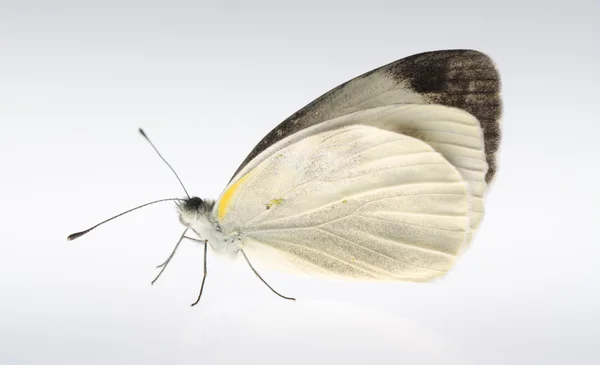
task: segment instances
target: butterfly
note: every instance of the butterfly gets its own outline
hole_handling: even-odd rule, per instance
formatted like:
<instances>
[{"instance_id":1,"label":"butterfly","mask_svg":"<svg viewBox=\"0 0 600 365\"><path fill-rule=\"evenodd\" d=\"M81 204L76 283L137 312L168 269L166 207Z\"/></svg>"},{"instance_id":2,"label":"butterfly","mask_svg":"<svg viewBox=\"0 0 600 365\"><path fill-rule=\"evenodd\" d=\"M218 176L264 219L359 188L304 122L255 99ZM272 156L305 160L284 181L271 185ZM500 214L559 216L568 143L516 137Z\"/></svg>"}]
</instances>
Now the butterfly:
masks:
<instances>
[{"instance_id":1,"label":"butterfly","mask_svg":"<svg viewBox=\"0 0 600 365\"><path fill-rule=\"evenodd\" d=\"M204 278L196 304L200 299L206 276L206 251L209 246L217 253L234 257L241 254L254 272L273 292L289 300L266 283L250 263L250 256L276 268L315 276L359 280L424 282L445 274L464 250L468 248L483 217L486 192L496 173L496 156L499 147L502 104L498 71L488 55L472 50L441 50L412 55L363 74L329 91L283 121L260 141L241 164L217 200L189 197L175 200L178 207L179 220L186 228L168 259L159 266L161 275L183 239L195 240L204 245ZM73 234L68 239L75 239L101 224L130 211L126 211L87 230ZM158 153L144 132L140 131Z\"/></svg>"}]
</instances>

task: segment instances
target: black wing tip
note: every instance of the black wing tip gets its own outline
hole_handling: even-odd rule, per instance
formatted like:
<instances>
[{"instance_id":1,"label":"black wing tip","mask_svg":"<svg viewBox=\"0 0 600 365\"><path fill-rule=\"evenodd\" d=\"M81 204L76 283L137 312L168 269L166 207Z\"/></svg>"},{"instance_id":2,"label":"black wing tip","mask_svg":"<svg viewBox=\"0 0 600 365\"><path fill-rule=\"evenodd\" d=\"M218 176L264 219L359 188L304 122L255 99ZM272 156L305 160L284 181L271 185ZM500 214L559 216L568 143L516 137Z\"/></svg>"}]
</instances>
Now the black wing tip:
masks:
<instances>
[{"instance_id":1,"label":"black wing tip","mask_svg":"<svg viewBox=\"0 0 600 365\"><path fill-rule=\"evenodd\" d=\"M493 179L496 171L495 155L500 145L501 133L499 121L502 115L501 82L499 73L495 64L488 55L480 51L468 49L430 51L413 55L384 66L385 72L397 82L403 83L411 90L422 95L428 103L440 104L465 110L477 118L481 124L484 135L487 161L489 167L485 178L488 183Z\"/></svg>"},{"instance_id":2,"label":"black wing tip","mask_svg":"<svg viewBox=\"0 0 600 365\"><path fill-rule=\"evenodd\" d=\"M477 94L482 93L488 94L499 93L500 89L500 78L495 64L487 54L474 50L443 50L420 53L410 56L388 65L391 76L398 81L408 80L411 89L416 92L423 93Z\"/></svg>"}]
</instances>

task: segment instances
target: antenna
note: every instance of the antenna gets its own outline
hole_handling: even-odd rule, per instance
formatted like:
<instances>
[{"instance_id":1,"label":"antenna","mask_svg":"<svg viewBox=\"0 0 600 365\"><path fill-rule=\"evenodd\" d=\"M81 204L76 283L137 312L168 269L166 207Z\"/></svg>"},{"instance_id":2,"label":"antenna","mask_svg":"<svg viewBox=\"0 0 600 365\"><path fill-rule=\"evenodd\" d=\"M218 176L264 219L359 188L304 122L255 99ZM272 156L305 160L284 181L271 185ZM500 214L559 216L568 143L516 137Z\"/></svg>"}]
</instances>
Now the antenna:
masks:
<instances>
[{"instance_id":1,"label":"antenna","mask_svg":"<svg viewBox=\"0 0 600 365\"><path fill-rule=\"evenodd\" d=\"M170 169L176 177L182 187L188 198L189 199L191 198L187 190L178 175L173 168L166 160L161 154L143 130L142 128L139 128L139 132L147 141L152 147L158 155L163 161Z\"/></svg>"},{"instance_id":2,"label":"antenna","mask_svg":"<svg viewBox=\"0 0 600 365\"><path fill-rule=\"evenodd\" d=\"M99 223L83 231L77 232L72 234L67 237L67 240L70 241L74 240L86 234L101 225L119 217L126 214L131 212L149 205L161 202L170 201L185 201L184 199L176 198L168 198L166 199L162 199L146 203L136 207L132 208L114 216Z\"/></svg>"}]
</instances>

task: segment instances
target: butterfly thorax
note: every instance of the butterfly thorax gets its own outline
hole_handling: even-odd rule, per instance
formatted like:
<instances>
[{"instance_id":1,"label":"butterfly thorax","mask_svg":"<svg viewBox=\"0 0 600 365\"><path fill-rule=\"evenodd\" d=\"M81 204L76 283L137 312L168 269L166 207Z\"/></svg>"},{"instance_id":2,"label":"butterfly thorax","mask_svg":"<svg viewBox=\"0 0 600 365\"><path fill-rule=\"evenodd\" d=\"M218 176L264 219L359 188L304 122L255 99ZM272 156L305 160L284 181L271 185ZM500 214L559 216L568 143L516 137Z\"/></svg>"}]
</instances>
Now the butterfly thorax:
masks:
<instances>
[{"instance_id":1,"label":"butterfly thorax","mask_svg":"<svg viewBox=\"0 0 600 365\"><path fill-rule=\"evenodd\" d=\"M223 233L217 220L212 213L215 202L212 200L203 200L197 197L193 197L188 199L184 200L183 204L179 205L179 219L182 224L195 232L201 240L207 240L210 245L216 252L233 257L239 252L241 240L237 234L230 235Z\"/></svg>"}]
</instances>

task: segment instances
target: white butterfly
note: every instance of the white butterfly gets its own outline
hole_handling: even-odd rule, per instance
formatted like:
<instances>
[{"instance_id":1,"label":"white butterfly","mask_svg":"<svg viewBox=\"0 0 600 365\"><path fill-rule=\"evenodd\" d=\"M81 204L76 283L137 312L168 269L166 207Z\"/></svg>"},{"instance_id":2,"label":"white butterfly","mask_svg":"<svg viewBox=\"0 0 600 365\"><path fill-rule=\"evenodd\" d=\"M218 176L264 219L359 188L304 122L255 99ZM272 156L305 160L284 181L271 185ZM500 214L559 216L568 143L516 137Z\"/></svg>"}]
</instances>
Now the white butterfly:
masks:
<instances>
[{"instance_id":1,"label":"white butterfly","mask_svg":"<svg viewBox=\"0 0 600 365\"><path fill-rule=\"evenodd\" d=\"M499 146L501 106L499 75L491 60L480 52L469 50L451 50L422 53L402 59L362 75L331 90L285 120L261 140L241 165L217 201L189 197L179 204L179 218L186 229L196 233L205 248L209 245L217 252L233 256L241 253L248 262L248 256L262 260L276 268L314 275L363 280L427 281L447 272L460 252L467 248L483 216L486 189L496 172L495 156ZM90 231L86 230L68 237L73 239ZM177 246L170 257L161 266L164 271Z\"/></svg>"}]
</instances>

